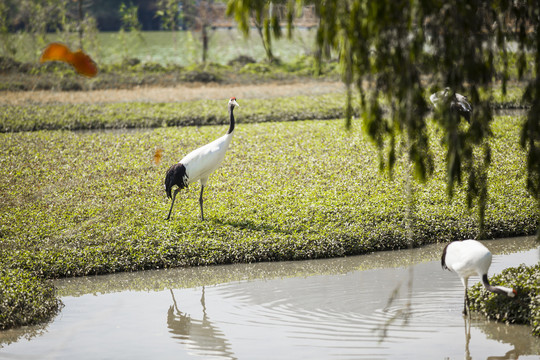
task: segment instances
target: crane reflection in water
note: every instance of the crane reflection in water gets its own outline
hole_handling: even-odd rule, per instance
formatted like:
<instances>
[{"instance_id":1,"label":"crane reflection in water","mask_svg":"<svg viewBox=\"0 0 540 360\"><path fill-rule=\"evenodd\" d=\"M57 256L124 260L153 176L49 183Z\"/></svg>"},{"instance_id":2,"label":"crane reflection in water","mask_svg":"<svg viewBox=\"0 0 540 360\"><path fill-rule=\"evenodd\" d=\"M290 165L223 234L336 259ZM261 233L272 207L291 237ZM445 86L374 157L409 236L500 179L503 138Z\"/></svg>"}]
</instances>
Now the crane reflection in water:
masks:
<instances>
[{"instance_id":1,"label":"crane reflection in water","mask_svg":"<svg viewBox=\"0 0 540 360\"><path fill-rule=\"evenodd\" d=\"M202 295L200 301L202 309L202 319L193 317L192 315L181 311L179 308L172 289L170 289L173 303L169 308L167 314L167 321L168 327L173 339L178 340L191 353L195 355L207 357L217 357L225 359L237 359L234 354L229 343L221 330L212 324L206 310L205 295L205 288L203 285L202 290Z\"/></svg>"}]
</instances>

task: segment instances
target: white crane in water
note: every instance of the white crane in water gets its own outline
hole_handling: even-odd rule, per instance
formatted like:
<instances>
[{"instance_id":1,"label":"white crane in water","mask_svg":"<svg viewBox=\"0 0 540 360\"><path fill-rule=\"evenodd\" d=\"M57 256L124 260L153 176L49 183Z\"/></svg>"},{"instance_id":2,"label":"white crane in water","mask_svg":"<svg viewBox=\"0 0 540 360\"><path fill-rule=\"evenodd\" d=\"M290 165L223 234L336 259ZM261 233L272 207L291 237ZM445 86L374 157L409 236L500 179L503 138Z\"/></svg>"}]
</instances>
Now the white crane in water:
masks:
<instances>
[{"instance_id":1,"label":"white crane in water","mask_svg":"<svg viewBox=\"0 0 540 360\"><path fill-rule=\"evenodd\" d=\"M187 188L189 184L193 183L200 180L201 188L199 200L201 213L201 219L204 220L203 205L203 192L209 176L213 172L218 168L224 158L232 139L235 123L233 112L235 106L239 106L234 96L229 101L228 105L230 120L229 130L226 134L210 143L199 148L191 152L182 159L179 163L175 164L168 169L165 179L165 189L168 197L172 199L171 206L166 220L170 219L171 214L177 193L183 188ZM177 187L171 195L173 186Z\"/></svg>"},{"instance_id":2,"label":"white crane in water","mask_svg":"<svg viewBox=\"0 0 540 360\"><path fill-rule=\"evenodd\" d=\"M490 292L504 295L513 298L517 294L516 290L501 286L493 286L489 284L487 273L492 261L492 254L483 244L475 240L464 240L462 241L454 241L445 246L441 259L441 264L443 268L455 272L460 278L465 290L465 297L463 314L467 314L469 303L467 291L469 277L476 275L480 277L485 288Z\"/></svg>"},{"instance_id":3,"label":"white crane in water","mask_svg":"<svg viewBox=\"0 0 540 360\"><path fill-rule=\"evenodd\" d=\"M459 115L462 116L470 123L470 118L472 114L473 110L472 106L468 100L466 96L454 92L450 90L447 86L444 90L434 93L430 96L430 100L436 109L440 109L445 103L449 107L450 111L454 112Z\"/></svg>"}]
</instances>

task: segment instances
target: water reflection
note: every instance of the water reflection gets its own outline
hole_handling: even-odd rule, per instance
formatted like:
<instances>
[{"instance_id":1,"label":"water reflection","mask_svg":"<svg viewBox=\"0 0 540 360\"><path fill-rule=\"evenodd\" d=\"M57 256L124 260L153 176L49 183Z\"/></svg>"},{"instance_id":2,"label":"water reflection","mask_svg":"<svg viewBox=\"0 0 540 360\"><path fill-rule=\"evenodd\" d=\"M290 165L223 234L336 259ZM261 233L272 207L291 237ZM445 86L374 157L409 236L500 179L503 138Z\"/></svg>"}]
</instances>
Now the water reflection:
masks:
<instances>
[{"instance_id":1,"label":"water reflection","mask_svg":"<svg viewBox=\"0 0 540 360\"><path fill-rule=\"evenodd\" d=\"M0 331L0 350L4 346L23 340L29 341L35 338L46 334L49 323L34 326L17 328L8 330ZM0 353L0 358L2 357Z\"/></svg>"},{"instance_id":2,"label":"water reflection","mask_svg":"<svg viewBox=\"0 0 540 360\"><path fill-rule=\"evenodd\" d=\"M169 308L167 314L167 324L173 338L177 340L189 349L192 354L206 357L210 356L225 359L236 359L231 349L230 343L226 340L224 334L218 327L214 326L207 315L205 297L205 288L203 285L202 290L202 295L200 301L202 312L202 319L197 319L186 313L182 312L179 308L172 289L170 291L172 297L173 303Z\"/></svg>"},{"instance_id":3,"label":"water reflection","mask_svg":"<svg viewBox=\"0 0 540 360\"><path fill-rule=\"evenodd\" d=\"M491 321L486 321L482 318L478 318L472 321L473 326L481 331L488 339L492 339L502 343L511 345L512 349L498 356L490 356L486 359L517 359L523 356L540 355L540 341L536 338L532 337L530 333L530 328L526 326L508 326L505 324Z\"/></svg>"}]
</instances>

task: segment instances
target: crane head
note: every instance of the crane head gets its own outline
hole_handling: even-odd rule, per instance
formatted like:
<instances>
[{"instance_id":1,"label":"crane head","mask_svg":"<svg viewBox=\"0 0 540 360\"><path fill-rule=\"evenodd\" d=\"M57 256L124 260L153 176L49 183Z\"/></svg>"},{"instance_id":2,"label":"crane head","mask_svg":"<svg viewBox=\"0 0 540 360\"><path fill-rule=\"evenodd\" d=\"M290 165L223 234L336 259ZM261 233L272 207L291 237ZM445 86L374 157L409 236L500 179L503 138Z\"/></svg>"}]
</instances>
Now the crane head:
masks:
<instances>
[{"instance_id":1,"label":"crane head","mask_svg":"<svg viewBox=\"0 0 540 360\"><path fill-rule=\"evenodd\" d=\"M236 102L236 98L235 97L231 97L228 104L230 108L231 106L233 109L235 105L236 106L240 107L240 105Z\"/></svg>"},{"instance_id":2,"label":"crane head","mask_svg":"<svg viewBox=\"0 0 540 360\"><path fill-rule=\"evenodd\" d=\"M496 291L511 298L513 298L517 295L517 291L514 289L501 286L496 286L496 289L497 287L499 291Z\"/></svg>"}]
</instances>

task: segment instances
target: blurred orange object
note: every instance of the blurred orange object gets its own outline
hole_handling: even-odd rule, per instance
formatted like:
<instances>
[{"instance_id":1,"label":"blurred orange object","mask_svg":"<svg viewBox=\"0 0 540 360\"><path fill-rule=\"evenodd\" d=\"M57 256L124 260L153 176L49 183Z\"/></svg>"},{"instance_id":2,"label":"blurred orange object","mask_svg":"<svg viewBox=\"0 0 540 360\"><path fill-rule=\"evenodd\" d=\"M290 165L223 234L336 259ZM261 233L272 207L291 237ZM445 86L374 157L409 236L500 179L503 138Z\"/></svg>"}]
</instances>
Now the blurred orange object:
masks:
<instances>
[{"instance_id":1,"label":"blurred orange object","mask_svg":"<svg viewBox=\"0 0 540 360\"><path fill-rule=\"evenodd\" d=\"M163 150L159 148L158 147L155 151L154 156L154 162L157 166L159 164L163 155Z\"/></svg>"},{"instance_id":2,"label":"blurred orange object","mask_svg":"<svg viewBox=\"0 0 540 360\"><path fill-rule=\"evenodd\" d=\"M48 61L62 61L72 65L79 74L89 77L93 77L97 75L98 71L96 63L86 54L82 50L78 50L75 52L71 52L67 46L61 43L50 43L44 50L40 58L41 63Z\"/></svg>"}]
</instances>

